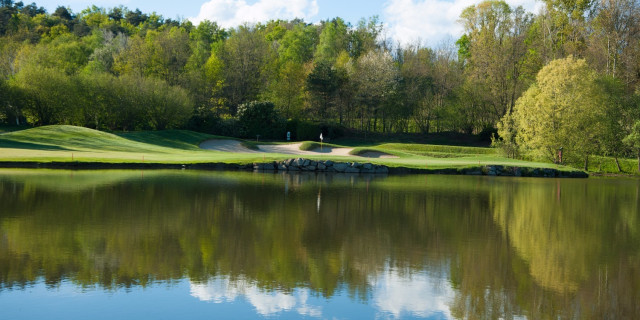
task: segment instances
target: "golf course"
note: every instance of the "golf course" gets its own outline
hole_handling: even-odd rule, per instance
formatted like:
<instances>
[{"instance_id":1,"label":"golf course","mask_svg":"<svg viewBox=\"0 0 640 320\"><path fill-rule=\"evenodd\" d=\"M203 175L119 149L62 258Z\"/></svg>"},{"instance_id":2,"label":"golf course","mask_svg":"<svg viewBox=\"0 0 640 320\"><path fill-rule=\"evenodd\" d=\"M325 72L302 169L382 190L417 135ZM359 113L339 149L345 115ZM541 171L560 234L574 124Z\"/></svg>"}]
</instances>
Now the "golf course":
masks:
<instances>
[{"instance_id":1,"label":"golf course","mask_svg":"<svg viewBox=\"0 0 640 320\"><path fill-rule=\"evenodd\" d=\"M438 169L474 167L492 165L520 167L566 169L551 163L533 162L511 159L502 156L493 148L434 145L426 144L371 142L338 140L331 144L307 141L299 142L258 142L211 135L184 130L144 131L108 133L86 128L66 125L52 125L19 130L6 130L0 134L0 160L4 163L33 163L64 162L87 163L97 162L104 163L144 163L167 164L228 163L245 164L257 162L276 161L298 157L303 157L316 160L329 160L345 162L366 162L393 167L400 167L416 169Z\"/></svg>"}]
</instances>

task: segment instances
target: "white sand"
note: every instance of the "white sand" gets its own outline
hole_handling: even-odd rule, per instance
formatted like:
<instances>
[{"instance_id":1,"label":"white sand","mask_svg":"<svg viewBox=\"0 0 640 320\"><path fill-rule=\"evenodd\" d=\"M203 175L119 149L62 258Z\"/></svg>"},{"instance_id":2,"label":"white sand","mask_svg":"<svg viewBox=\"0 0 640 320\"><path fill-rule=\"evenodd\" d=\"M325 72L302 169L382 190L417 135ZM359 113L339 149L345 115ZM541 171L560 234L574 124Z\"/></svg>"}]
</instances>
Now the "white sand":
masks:
<instances>
[{"instance_id":1,"label":"white sand","mask_svg":"<svg viewBox=\"0 0 640 320\"><path fill-rule=\"evenodd\" d=\"M324 147L308 151L300 150L301 143L293 143L291 144L269 145L259 145L260 150L264 152L273 153L289 154L298 155L322 155L345 156L350 156L349 152L354 148L342 148Z\"/></svg>"},{"instance_id":2,"label":"white sand","mask_svg":"<svg viewBox=\"0 0 640 320\"><path fill-rule=\"evenodd\" d=\"M300 150L301 143L297 143L270 145L260 145L258 146L260 150L252 150L245 147L238 141L234 140L230 140L212 139L213 140L208 140L200 144L200 148L210 150L217 151L243 153L275 153L297 155L320 155L343 156L353 156L349 154L354 148L345 148L323 147L308 151ZM396 158L398 157L378 152L366 152L359 156L361 157L376 158Z\"/></svg>"}]
</instances>

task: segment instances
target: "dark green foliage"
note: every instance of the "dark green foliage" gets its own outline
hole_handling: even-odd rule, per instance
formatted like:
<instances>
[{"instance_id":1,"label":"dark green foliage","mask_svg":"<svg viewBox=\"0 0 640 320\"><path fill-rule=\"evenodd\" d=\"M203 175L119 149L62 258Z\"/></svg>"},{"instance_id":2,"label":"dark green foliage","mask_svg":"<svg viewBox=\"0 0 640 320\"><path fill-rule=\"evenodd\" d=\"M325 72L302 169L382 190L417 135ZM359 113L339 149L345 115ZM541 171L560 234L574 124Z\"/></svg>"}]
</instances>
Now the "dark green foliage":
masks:
<instances>
[{"instance_id":1,"label":"dark green foliage","mask_svg":"<svg viewBox=\"0 0 640 320\"><path fill-rule=\"evenodd\" d=\"M239 123L242 128L242 136L248 138L254 138L258 135L263 139L284 139L286 136L285 127L286 129L286 122L279 113L275 110L275 105L271 102L262 102L254 101L239 106L238 111L238 117Z\"/></svg>"},{"instance_id":2,"label":"dark green foliage","mask_svg":"<svg viewBox=\"0 0 640 320\"><path fill-rule=\"evenodd\" d=\"M137 26L147 21L148 20L148 16L147 15L142 13L139 9L134 10L136 11L128 11L125 15L125 20L129 23L135 26Z\"/></svg>"},{"instance_id":3,"label":"dark green foliage","mask_svg":"<svg viewBox=\"0 0 640 320\"><path fill-rule=\"evenodd\" d=\"M313 123L308 121L299 121L295 130L295 139L299 141L319 141L319 136L321 132L320 124Z\"/></svg>"},{"instance_id":4,"label":"dark green foliage","mask_svg":"<svg viewBox=\"0 0 640 320\"><path fill-rule=\"evenodd\" d=\"M345 131L343 127L336 124L297 120L287 122L287 131L292 132L292 140L301 141L320 141L319 137L322 132L325 143L332 140L343 137L345 133Z\"/></svg>"},{"instance_id":5,"label":"dark green foliage","mask_svg":"<svg viewBox=\"0 0 640 320\"><path fill-rule=\"evenodd\" d=\"M321 61L316 63L313 70L309 75L307 79L307 86L313 98L314 108L315 112L319 118L326 118L335 103L335 95L341 84L341 79L336 71L330 63L325 61Z\"/></svg>"},{"instance_id":6,"label":"dark green foliage","mask_svg":"<svg viewBox=\"0 0 640 320\"><path fill-rule=\"evenodd\" d=\"M187 129L199 132L208 133L213 133L220 124L221 119L210 109L202 107L197 107L187 124Z\"/></svg>"},{"instance_id":7,"label":"dark green foliage","mask_svg":"<svg viewBox=\"0 0 640 320\"><path fill-rule=\"evenodd\" d=\"M52 16L59 17L59 18L67 21L71 21L74 18L68 10L68 9L62 6L59 6L52 15Z\"/></svg>"}]
</instances>

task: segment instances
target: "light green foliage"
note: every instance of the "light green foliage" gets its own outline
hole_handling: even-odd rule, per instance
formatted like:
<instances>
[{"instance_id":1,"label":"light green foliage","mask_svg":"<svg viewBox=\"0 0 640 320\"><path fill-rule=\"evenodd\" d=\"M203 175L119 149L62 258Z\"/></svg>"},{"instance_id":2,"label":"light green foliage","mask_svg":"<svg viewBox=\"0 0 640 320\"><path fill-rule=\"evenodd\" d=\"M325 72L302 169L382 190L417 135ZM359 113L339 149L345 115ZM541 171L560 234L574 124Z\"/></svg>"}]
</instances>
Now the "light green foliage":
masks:
<instances>
[{"instance_id":1,"label":"light green foliage","mask_svg":"<svg viewBox=\"0 0 640 320\"><path fill-rule=\"evenodd\" d=\"M336 18L335 20L324 22L322 31L319 37L319 42L314 57L317 62L322 61L326 61L333 63L340 53L342 51L348 49L348 27L342 19Z\"/></svg>"},{"instance_id":2,"label":"light green foliage","mask_svg":"<svg viewBox=\"0 0 640 320\"><path fill-rule=\"evenodd\" d=\"M183 88L170 86L162 80L129 76L116 77L106 74L87 75L83 74L68 76L54 69L42 68L25 68L18 73L13 81L13 86L21 92L21 99L14 101L15 106L21 106L28 122L37 125L59 124L59 123L111 129L165 129L183 126L190 114L191 101L187 93Z\"/></svg>"},{"instance_id":3,"label":"light green foliage","mask_svg":"<svg viewBox=\"0 0 640 320\"><path fill-rule=\"evenodd\" d=\"M278 50L281 62L305 63L309 61L313 58L314 49L318 39L318 35L315 26L312 25L308 26L303 23L296 23L291 30L287 31L279 42L280 46Z\"/></svg>"},{"instance_id":4,"label":"light green foliage","mask_svg":"<svg viewBox=\"0 0 640 320\"><path fill-rule=\"evenodd\" d=\"M274 102L276 106L286 118L297 117L301 117L304 101L304 86L299 85L306 80L305 68L302 64L291 61L285 61L283 65L279 68L279 73L272 83L265 96L269 99Z\"/></svg>"},{"instance_id":5,"label":"light green foliage","mask_svg":"<svg viewBox=\"0 0 640 320\"><path fill-rule=\"evenodd\" d=\"M630 134L623 139L624 143L631 147L636 149L640 149L640 120L636 121Z\"/></svg>"},{"instance_id":6,"label":"light green foliage","mask_svg":"<svg viewBox=\"0 0 640 320\"><path fill-rule=\"evenodd\" d=\"M265 69L271 49L268 44L260 26L253 26L243 25L233 30L229 39L225 41L220 50L216 52L223 63L225 81L224 94L227 99L231 115L236 115L236 110L239 105L251 101L256 100L265 82Z\"/></svg>"},{"instance_id":7,"label":"light green foliage","mask_svg":"<svg viewBox=\"0 0 640 320\"><path fill-rule=\"evenodd\" d=\"M210 56L213 44L224 40L227 36L226 31L218 26L216 22L206 20L201 23L189 33L191 50L193 53L189 59L188 67L193 69L198 68L205 64L209 56Z\"/></svg>"},{"instance_id":8,"label":"light green foliage","mask_svg":"<svg viewBox=\"0 0 640 320\"><path fill-rule=\"evenodd\" d=\"M354 70L353 78L355 83L356 93L356 97L359 109L359 117L364 130L376 130L379 118L384 119L384 113L381 109L386 101L391 98L397 88L398 73L391 56L388 52L374 51L369 51L357 60Z\"/></svg>"},{"instance_id":9,"label":"light green foliage","mask_svg":"<svg viewBox=\"0 0 640 320\"><path fill-rule=\"evenodd\" d=\"M603 119L605 115L604 94L596 82L595 74L587 66L585 60L569 58L555 60L541 70L536 78L536 82L517 102L512 114L503 118L500 133L503 138L509 139L511 129L516 131L516 143L526 151L537 157L557 162L557 150L562 147L564 151L564 160L571 162L597 151L598 143L604 129Z\"/></svg>"},{"instance_id":10,"label":"light green foliage","mask_svg":"<svg viewBox=\"0 0 640 320\"><path fill-rule=\"evenodd\" d=\"M635 122L635 123L630 134L624 138L623 142L630 147L635 149L636 151L637 149L638 168L638 172L640 172L640 120L639 120Z\"/></svg>"},{"instance_id":11,"label":"light green foliage","mask_svg":"<svg viewBox=\"0 0 640 320\"><path fill-rule=\"evenodd\" d=\"M581 56L585 49L586 45L586 37L588 24L586 19L592 15L598 1L592 0L544 0L545 5L545 10L540 17L543 21L542 37L546 38L547 48L552 56L551 59L569 55Z\"/></svg>"},{"instance_id":12,"label":"light green foliage","mask_svg":"<svg viewBox=\"0 0 640 320\"><path fill-rule=\"evenodd\" d=\"M460 17L466 33L458 42L460 58L467 64L466 72L466 94L468 98L462 101L477 111L477 116L471 125L477 131L493 126L503 115L510 113L516 100L529 84L527 75L523 74L527 51L524 43L526 32L530 27L532 18L531 14L526 13L522 7L512 8L505 1L484 1L476 5L465 8Z\"/></svg>"}]
</instances>

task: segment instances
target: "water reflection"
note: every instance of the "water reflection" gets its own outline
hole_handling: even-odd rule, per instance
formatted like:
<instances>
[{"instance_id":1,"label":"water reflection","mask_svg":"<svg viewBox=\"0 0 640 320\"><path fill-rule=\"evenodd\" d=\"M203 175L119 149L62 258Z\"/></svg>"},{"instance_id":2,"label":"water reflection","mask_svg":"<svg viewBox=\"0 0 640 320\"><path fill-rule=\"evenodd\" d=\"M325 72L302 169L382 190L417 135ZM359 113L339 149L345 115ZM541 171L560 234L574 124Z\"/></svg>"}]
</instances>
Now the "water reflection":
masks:
<instances>
[{"instance_id":1,"label":"water reflection","mask_svg":"<svg viewBox=\"0 0 640 320\"><path fill-rule=\"evenodd\" d=\"M451 318L450 305L454 295L453 290L445 278L434 278L423 272L415 273L410 270L399 272L392 270L387 270L377 277L370 280L374 284L372 301L381 313L391 315L397 319L404 316L421 317L439 317Z\"/></svg>"},{"instance_id":2,"label":"water reflection","mask_svg":"<svg viewBox=\"0 0 640 320\"><path fill-rule=\"evenodd\" d=\"M96 287L116 292L121 288L148 288L160 282L188 281L191 296L216 306L247 300L258 315L269 316L285 313L324 318L341 313L331 312L323 301L337 301L345 294L350 302L342 307L357 309L364 304L381 317L508 318L523 316L534 318L593 318L608 317L627 318L640 313L640 225L639 181L631 179L562 180L432 176L391 177L301 174L297 175L171 171L134 172L124 171L66 172L54 171L0 170L0 296L43 282L53 289L66 281L78 287Z\"/></svg>"},{"instance_id":3,"label":"water reflection","mask_svg":"<svg viewBox=\"0 0 640 320\"><path fill-rule=\"evenodd\" d=\"M228 277L224 276L218 278L214 278L201 283L191 283L191 295L202 301L217 303L226 303L233 302L240 297L246 299L255 309L258 314L265 316L272 316L285 311L295 311L298 315L322 318L322 308L319 306L313 306L308 304L308 300L310 295L310 290L305 288L293 290L292 292L285 292L277 290L265 290L252 281L243 278L233 280Z\"/></svg>"}]
</instances>

